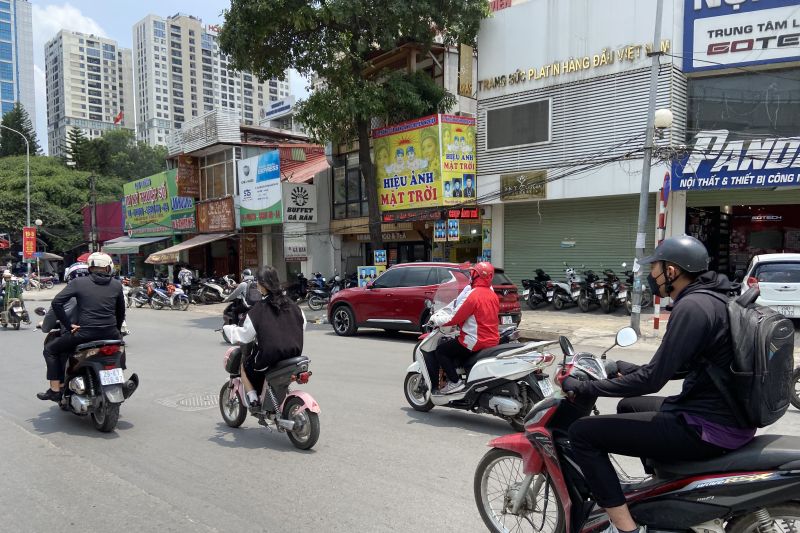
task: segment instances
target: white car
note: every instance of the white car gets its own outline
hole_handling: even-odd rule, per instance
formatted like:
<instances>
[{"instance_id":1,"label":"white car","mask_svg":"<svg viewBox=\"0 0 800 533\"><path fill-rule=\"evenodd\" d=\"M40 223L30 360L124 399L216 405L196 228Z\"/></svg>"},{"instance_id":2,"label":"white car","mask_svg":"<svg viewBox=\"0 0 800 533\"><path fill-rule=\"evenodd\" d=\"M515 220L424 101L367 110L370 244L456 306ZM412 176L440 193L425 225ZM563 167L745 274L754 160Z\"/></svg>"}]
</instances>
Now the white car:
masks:
<instances>
[{"instance_id":1,"label":"white car","mask_svg":"<svg viewBox=\"0 0 800 533\"><path fill-rule=\"evenodd\" d=\"M800 254L786 253L779 253L754 256L744 276L742 286L742 293L752 287L757 285L761 291L757 303L771 308L789 318L800 318Z\"/></svg>"}]
</instances>

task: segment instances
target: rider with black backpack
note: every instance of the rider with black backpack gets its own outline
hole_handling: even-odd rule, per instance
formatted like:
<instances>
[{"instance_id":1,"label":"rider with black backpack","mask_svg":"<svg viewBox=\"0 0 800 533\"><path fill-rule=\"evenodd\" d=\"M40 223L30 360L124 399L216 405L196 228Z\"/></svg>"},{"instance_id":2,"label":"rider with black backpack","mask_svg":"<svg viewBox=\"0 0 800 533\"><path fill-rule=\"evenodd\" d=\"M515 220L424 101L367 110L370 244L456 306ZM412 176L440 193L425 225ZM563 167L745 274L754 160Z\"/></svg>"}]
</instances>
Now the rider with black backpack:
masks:
<instances>
[{"instance_id":1,"label":"rider with black backpack","mask_svg":"<svg viewBox=\"0 0 800 533\"><path fill-rule=\"evenodd\" d=\"M742 404L732 369L743 360L753 356L757 342L753 341L749 350L743 350L742 341L754 338L759 331L744 329L732 337L730 312L738 324L747 313L765 313L761 307L743 307L735 300L729 301L728 295L739 287L722 275L707 270L709 256L703 244L696 239L685 235L666 239L641 264L650 265L649 285L654 295L673 298L673 308L662 342L650 363L642 366L628 364L620 365L621 375L603 381L583 382L567 377L562 389L569 394L627 398L619 403L618 414L583 418L571 425L570 440L574 455L598 503L605 508L613 524L608 530L626 532L639 530L629 512L617 475L608 457L609 453L667 461L688 461L712 458L746 445L766 420L749 412L749 406ZM778 315L777 329L772 337L780 346L780 358L791 360L793 331L789 322L790 337L786 337L786 319ZM679 395L668 397L642 396L658 392L670 379L684 379ZM784 412L779 407L769 414L779 416ZM782 380L777 371L773 377Z\"/></svg>"}]
</instances>

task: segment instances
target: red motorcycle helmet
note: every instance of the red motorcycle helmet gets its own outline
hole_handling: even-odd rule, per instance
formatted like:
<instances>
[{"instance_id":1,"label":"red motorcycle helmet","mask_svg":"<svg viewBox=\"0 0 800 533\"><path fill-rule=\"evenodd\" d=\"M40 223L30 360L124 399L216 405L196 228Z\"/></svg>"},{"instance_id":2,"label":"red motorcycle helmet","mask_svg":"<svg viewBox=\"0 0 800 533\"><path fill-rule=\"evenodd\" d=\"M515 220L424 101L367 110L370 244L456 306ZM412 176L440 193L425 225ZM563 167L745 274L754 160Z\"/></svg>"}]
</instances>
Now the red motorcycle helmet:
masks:
<instances>
[{"instance_id":1,"label":"red motorcycle helmet","mask_svg":"<svg viewBox=\"0 0 800 533\"><path fill-rule=\"evenodd\" d=\"M491 285L495 270L492 264L486 261L482 261L474 265L467 263L461 265L462 269L467 270L470 274L470 280L473 285L477 279L482 279L487 280L489 285Z\"/></svg>"}]
</instances>

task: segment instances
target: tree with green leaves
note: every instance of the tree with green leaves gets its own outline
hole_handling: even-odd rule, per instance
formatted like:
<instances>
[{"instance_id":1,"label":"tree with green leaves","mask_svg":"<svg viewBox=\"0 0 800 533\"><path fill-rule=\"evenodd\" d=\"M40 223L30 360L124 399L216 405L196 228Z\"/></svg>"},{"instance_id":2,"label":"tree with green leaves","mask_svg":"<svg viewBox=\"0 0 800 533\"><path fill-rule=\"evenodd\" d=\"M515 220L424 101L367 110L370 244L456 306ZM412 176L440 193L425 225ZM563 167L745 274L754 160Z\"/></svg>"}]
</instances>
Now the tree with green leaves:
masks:
<instances>
[{"instance_id":1,"label":"tree with green leaves","mask_svg":"<svg viewBox=\"0 0 800 533\"><path fill-rule=\"evenodd\" d=\"M90 170L93 164L93 154L90 153L89 144L89 140L81 129L73 127L67 132L67 138L62 147L63 159L64 163L76 170Z\"/></svg>"},{"instance_id":2,"label":"tree with green leaves","mask_svg":"<svg viewBox=\"0 0 800 533\"><path fill-rule=\"evenodd\" d=\"M368 198L371 240L375 250L382 247L377 185L371 156L370 129L372 119L378 118L390 123L450 109L456 100L422 73L376 69L372 60L383 52L389 52L403 45L416 47L423 56L435 44L474 44L481 19L489 14L488 0L232 0L230 9L224 11L224 24L219 36L221 51L231 56L233 69L252 71L262 80L284 77L287 69L292 68L307 77L318 74L325 82L324 86L298 105L298 118L317 142L349 143L358 140L360 165Z\"/></svg>"},{"instance_id":3,"label":"tree with green leaves","mask_svg":"<svg viewBox=\"0 0 800 533\"><path fill-rule=\"evenodd\" d=\"M16 102L12 110L3 115L1 124L7 128L10 128L19 132L27 138L31 156L37 155L41 150L38 142L36 133L33 127L28 113L20 103ZM3 128L0 131L0 157L19 155L26 155L26 144L24 139L18 134Z\"/></svg>"},{"instance_id":4,"label":"tree with green leaves","mask_svg":"<svg viewBox=\"0 0 800 533\"><path fill-rule=\"evenodd\" d=\"M98 175L117 177L129 181L152 175L166 169L167 150L164 146L152 147L143 142L137 142L133 131L125 129L116 129L107 131L100 137L89 140L78 128L73 128L68 134L64 149L64 163L76 170L90 171Z\"/></svg>"}]
</instances>

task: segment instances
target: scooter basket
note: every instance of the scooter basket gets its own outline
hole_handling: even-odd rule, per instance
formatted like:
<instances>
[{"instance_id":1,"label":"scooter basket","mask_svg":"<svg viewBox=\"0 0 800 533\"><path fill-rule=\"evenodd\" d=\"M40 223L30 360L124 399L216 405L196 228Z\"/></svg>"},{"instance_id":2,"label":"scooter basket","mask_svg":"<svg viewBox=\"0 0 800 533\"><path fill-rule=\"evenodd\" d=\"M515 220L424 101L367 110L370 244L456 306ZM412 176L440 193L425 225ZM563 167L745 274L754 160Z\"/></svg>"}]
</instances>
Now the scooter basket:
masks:
<instances>
[{"instance_id":1,"label":"scooter basket","mask_svg":"<svg viewBox=\"0 0 800 533\"><path fill-rule=\"evenodd\" d=\"M227 351L224 357L224 366L226 371L230 374L239 374L240 372L242 356L242 351L240 347L230 347Z\"/></svg>"}]
</instances>

